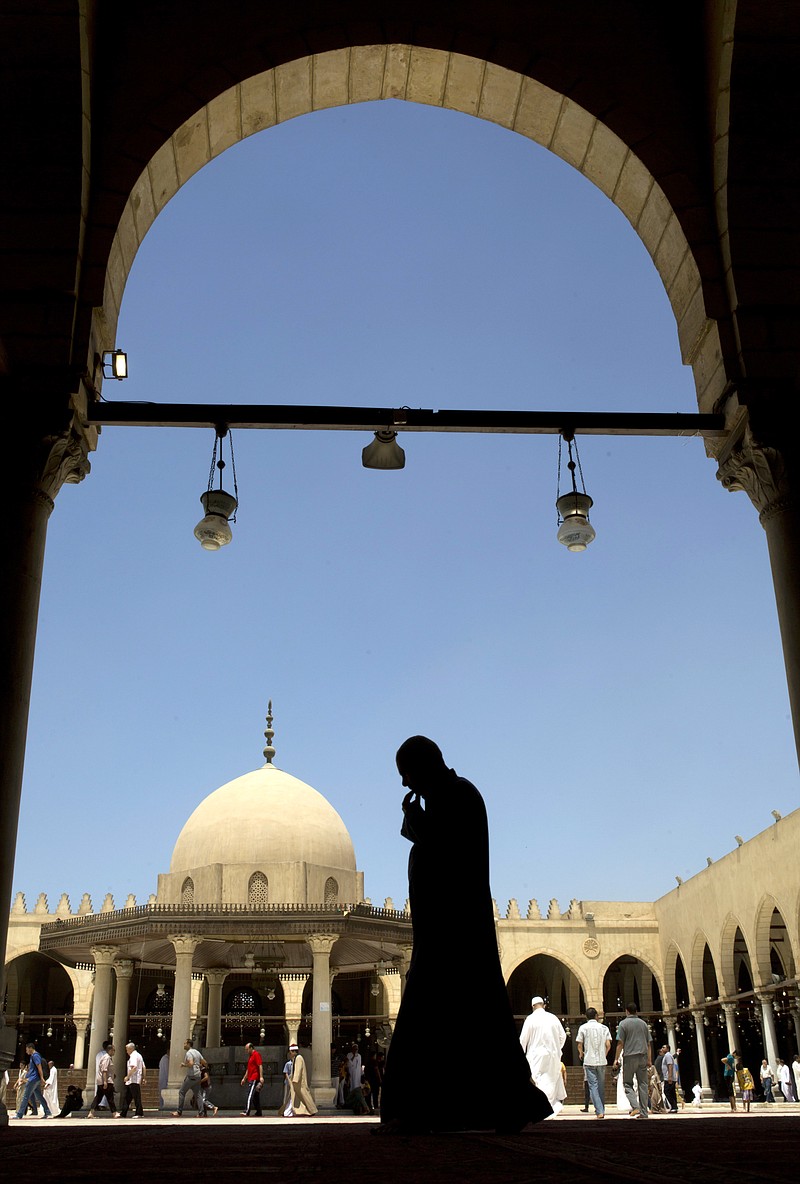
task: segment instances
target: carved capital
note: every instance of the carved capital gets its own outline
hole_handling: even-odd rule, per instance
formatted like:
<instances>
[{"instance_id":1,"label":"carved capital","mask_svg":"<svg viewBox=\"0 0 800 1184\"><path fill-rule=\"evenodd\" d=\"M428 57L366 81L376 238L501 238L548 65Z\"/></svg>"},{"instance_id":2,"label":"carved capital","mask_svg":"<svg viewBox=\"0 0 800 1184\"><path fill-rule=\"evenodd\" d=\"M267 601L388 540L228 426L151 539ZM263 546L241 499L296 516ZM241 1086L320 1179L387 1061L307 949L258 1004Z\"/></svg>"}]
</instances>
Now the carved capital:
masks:
<instances>
[{"instance_id":1,"label":"carved capital","mask_svg":"<svg viewBox=\"0 0 800 1184\"><path fill-rule=\"evenodd\" d=\"M177 956L184 955L192 955L197 947L202 944L203 938L193 935L184 933L169 936L169 940L173 945Z\"/></svg>"},{"instance_id":2,"label":"carved capital","mask_svg":"<svg viewBox=\"0 0 800 1184\"><path fill-rule=\"evenodd\" d=\"M338 939L338 935L332 934L313 934L306 937L306 941L315 957L320 955L329 956L334 944Z\"/></svg>"},{"instance_id":3,"label":"carved capital","mask_svg":"<svg viewBox=\"0 0 800 1184\"><path fill-rule=\"evenodd\" d=\"M132 979L134 968L134 963L129 960L122 960L115 962L114 967L117 980Z\"/></svg>"},{"instance_id":4,"label":"carved capital","mask_svg":"<svg viewBox=\"0 0 800 1184\"><path fill-rule=\"evenodd\" d=\"M725 488L731 491L745 490L758 511L762 526L771 517L799 504L798 489L795 473L796 467L794 454L785 447L778 447L771 441L757 438L751 428L747 427L739 441L727 457L720 461L717 477Z\"/></svg>"},{"instance_id":5,"label":"carved capital","mask_svg":"<svg viewBox=\"0 0 800 1184\"><path fill-rule=\"evenodd\" d=\"M92 948L91 952L95 963L96 968L105 966L110 967L113 965L118 951L116 947L110 946L98 946Z\"/></svg>"},{"instance_id":6,"label":"carved capital","mask_svg":"<svg viewBox=\"0 0 800 1184\"><path fill-rule=\"evenodd\" d=\"M230 972L228 969L222 968L209 969L204 971L209 986L221 987Z\"/></svg>"}]
</instances>

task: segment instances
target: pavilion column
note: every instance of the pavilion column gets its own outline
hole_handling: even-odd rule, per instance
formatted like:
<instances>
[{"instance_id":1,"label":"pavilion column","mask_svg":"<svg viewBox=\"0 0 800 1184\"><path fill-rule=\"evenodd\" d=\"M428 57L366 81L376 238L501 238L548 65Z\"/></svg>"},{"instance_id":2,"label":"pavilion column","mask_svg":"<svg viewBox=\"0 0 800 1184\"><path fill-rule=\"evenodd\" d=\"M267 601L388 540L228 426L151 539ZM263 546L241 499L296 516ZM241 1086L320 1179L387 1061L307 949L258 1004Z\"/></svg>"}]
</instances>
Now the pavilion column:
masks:
<instances>
[{"instance_id":1,"label":"pavilion column","mask_svg":"<svg viewBox=\"0 0 800 1184\"><path fill-rule=\"evenodd\" d=\"M413 949L413 944L400 944L400 960L401 996L405 989L407 975L410 965Z\"/></svg>"},{"instance_id":2,"label":"pavilion column","mask_svg":"<svg viewBox=\"0 0 800 1184\"><path fill-rule=\"evenodd\" d=\"M72 1064L75 1069L83 1069L85 1064L86 1050L86 1041L87 1029L89 1022L89 1016L84 1016L74 1015L73 1019L76 1029L75 1047L74 1048Z\"/></svg>"},{"instance_id":3,"label":"pavilion column","mask_svg":"<svg viewBox=\"0 0 800 1184\"><path fill-rule=\"evenodd\" d=\"M287 1044L297 1043L299 1028L302 1021L302 1005L304 990L309 976L305 974L290 973L278 975L283 990L285 1021L287 1032Z\"/></svg>"},{"instance_id":4,"label":"pavilion column","mask_svg":"<svg viewBox=\"0 0 800 1184\"><path fill-rule=\"evenodd\" d=\"M642 1011L647 1014L653 1013L653 976L651 971L647 968L643 968L641 972L640 993L640 1006Z\"/></svg>"},{"instance_id":5,"label":"pavilion column","mask_svg":"<svg viewBox=\"0 0 800 1184\"><path fill-rule=\"evenodd\" d=\"M335 1090L331 1083L331 1041L332 1035L330 953L338 938L336 934L316 934L305 938L313 955L313 980L312 1053L311 1082L316 1102L334 1102Z\"/></svg>"},{"instance_id":6,"label":"pavilion column","mask_svg":"<svg viewBox=\"0 0 800 1184\"><path fill-rule=\"evenodd\" d=\"M722 1005L725 1016L729 1047L729 1051L733 1051L740 1048L740 1038L735 1018L736 1008L736 1004L730 1003L723 1003Z\"/></svg>"},{"instance_id":7,"label":"pavilion column","mask_svg":"<svg viewBox=\"0 0 800 1184\"><path fill-rule=\"evenodd\" d=\"M667 1042L670 1052L674 1054L677 1049L677 1043L675 1031L675 1020L670 1016L665 1018L665 1024L667 1032Z\"/></svg>"},{"instance_id":8,"label":"pavilion column","mask_svg":"<svg viewBox=\"0 0 800 1184\"><path fill-rule=\"evenodd\" d=\"M751 420L728 456L724 456L719 466L718 477L728 490L745 490L759 513L759 519L765 530L774 588L797 750L800 755L800 497L797 490L797 465L793 443L780 437L770 424L755 425ZM783 447L775 446L779 439Z\"/></svg>"},{"instance_id":9,"label":"pavilion column","mask_svg":"<svg viewBox=\"0 0 800 1184\"><path fill-rule=\"evenodd\" d=\"M699 1065L700 1081L703 1093L710 1096L711 1088L705 1040L705 1013L699 1009L692 1012L695 1023L695 1031Z\"/></svg>"},{"instance_id":10,"label":"pavilion column","mask_svg":"<svg viewBox=\"0 0 800 1184\"><path fill-rule=\"evenodd\" d=\"M756 998L761 1007L764 1048L765 1055L769 1064L773 1069L777 1068L778 1051L777 1038L774 1020L774 1014L772 1006L772 996L757 993Z\"/></svg>"},{"instance_id":11,"label":"pavilion column","mask_svg":"<svg viewBox=\"0 0 800 1184\"><path fill-rule=\"evenodd\" d=\"M185 1056L184 1044L191 1031L191 1006L193 955L196 948L201 944L203 939L189 934L177 934L169 937L175 950L176 962L169 1059L169 1075L167 1088L163 1091L166 1109L177 1105L178 1091L185 1075L184 1071L181 1067Z\"/></svg>"},{"instance_id":12,"label":"pavilion column","mask_svg":"<svg viewBox=\"0 0 800 1184\"><path fill-rule=\"evenodd\" d=\"M128 1039L129 1008L130 994L134 965L131 960L120 960L115 963L116 987L113 1027L115 1051L114 1066L117 1089L121 1088L120 1084L124 1079L127 1060L125 1045Z\"/></svg>"},{"instance_id":13,"label":"pavilion column","mask_svg":"<svg viewBox=\"0 0 800 1184\"><path fill-rule=\"evenodd\" d=\"M227 969L218 968L205 971L205 975L208 985L208 998L206 1042L206 1048L219 1048L221 1039L222 989L225 980L229 973Z\"/></svg>"},{"instance_id":14,"label":"pavilion column","mask_svg":"<svg viewBox=\"0 0 800 1184\"><path fill-rule=\"evenodd\" d=\"M88 1072L94 1075L94 1069L97 1053L101 1051L103 1042L108 1038L112 979L112 967L118 950L111 946L99 946L91 950L95 965L95 980L92 1001L92 1014L88 1060Z\"/></svg>"},{"instance_id":15,"label":"pavilion column","mask_svg":"<svg viewBox=\"0 0 800 1184\"><path fill-rule=\"evenodd\" d=\"M794 1026L795 1034L795 1041L798 1052L800 1053L800 1009L797 997L793 995L791 1003L791 1014Z\"/></svg>"}]
</instances>

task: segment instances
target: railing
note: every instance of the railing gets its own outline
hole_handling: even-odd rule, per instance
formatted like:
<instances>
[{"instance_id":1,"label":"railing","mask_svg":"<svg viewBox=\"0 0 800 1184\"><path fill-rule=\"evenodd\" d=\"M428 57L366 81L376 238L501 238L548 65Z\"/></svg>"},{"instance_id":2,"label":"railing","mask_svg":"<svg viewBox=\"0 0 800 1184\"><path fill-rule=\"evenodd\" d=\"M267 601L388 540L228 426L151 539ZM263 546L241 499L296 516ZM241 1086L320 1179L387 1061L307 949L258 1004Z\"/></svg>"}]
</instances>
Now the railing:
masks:
<instances>
[{"instance_id":1,"label":"railing","mask_svg":"<svg viewBox=\"0 0 800 1184\"><path fill-rule=\"evenodd\" d=\"M81 913L51 921L42 926L41 935L53 935L68 929L94 924L103 924L126 920L137 921L175 917L205 919L252 916L306 915L343 920L350 916L367 919L408 922L410 918L407 912L358 904L318 904L276 903L257 907L241 904L148 904L96 913Z\"/></svg>"}]
</instances>

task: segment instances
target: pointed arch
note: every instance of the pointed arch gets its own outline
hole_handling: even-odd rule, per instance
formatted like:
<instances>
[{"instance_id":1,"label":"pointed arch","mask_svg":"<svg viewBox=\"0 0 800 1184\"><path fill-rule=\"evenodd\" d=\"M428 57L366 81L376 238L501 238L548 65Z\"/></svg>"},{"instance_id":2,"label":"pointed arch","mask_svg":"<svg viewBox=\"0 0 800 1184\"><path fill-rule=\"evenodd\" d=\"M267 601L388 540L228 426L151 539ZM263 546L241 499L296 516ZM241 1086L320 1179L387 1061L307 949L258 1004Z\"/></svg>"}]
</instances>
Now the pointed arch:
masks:
<instances>
[{"instance_id":1,"label":"pointed arch","mask_svg":"<svg viewBox=\"0 0 800 1184\"><path fill-rule=\"evenodd\" d=\"M794 977L796 964L791 938L791 934L786 924L784 912L779 906L775 898L769 894L764 894L757 909L754 930L755 934L754 949L754 968L759 981L758 985L769 985L773 980L773 975L778 975L785 978Z\"/></svg>"},{"instance_id":2,"label":"pointed arch","mask_svg":"<svg viewBox=\"0 0 800 1184\"><path fill-rule=\"evenodd\" d=\"M184 880L181 887L181 903L183 907L191 907L195 904L194 887L194 883L192 877L188 876Z\"/></svg>"},{"instance_id":3,"label":"pointed arch","mask_svg":"<svg viewBox=\"0 0 800 1184\"><path fill-rule=\"evenodd\" d=\"M339 883L334 877L330 876L325 880L324 891L324 904L327 906L333 906L339 904Z\"/></svg>"},{"instance_id":4,"label":"pointed arch","mask_svg":"<svg viewBox=\"0 0 800 1184\"><path fill-rule=\"evenodd\" d=\"M203 166L246 137L312 111L359 102L398 99L454 110L498 124L550 150L596 185L623 213L647 249L659 273L675 315L683 361L693 367L699 407L709 411L725 388L726 379L718 328L706 311L700 270L678 216L657 181L628 145L587 109L530 76L465 54L409 44L372 44L333 50L292 60L248 78L215 97L171 133L135 182L119 221L107 261L102 308L95 311L93 334L98 350L112 348L125 285L137 251L149 227L174 194Z\"/></svg>"}]
</instances>

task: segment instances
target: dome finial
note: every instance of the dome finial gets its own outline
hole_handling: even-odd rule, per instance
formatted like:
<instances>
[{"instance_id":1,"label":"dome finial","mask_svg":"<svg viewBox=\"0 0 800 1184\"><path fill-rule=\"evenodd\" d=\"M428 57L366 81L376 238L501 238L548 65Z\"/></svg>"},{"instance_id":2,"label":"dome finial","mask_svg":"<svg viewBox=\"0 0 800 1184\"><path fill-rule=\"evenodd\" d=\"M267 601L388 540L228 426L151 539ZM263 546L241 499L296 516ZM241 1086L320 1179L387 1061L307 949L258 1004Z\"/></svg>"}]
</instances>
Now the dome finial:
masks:
<instances>
[{"instance_id":1,"label":"dome finial","mask_svg":"<svg viewBox=\"0 0 800 1184\"><path fill-rule=\"evenodd\" d=\"M270 699L268 703L268 710L266 718L267 727L264 733L267 743L263 751L266 761L267 766L271 765L276 752L272 742L275 733L272 727L273 718L272 709L272 700Z\"/></svg>"}]
</instances>

